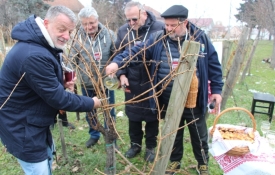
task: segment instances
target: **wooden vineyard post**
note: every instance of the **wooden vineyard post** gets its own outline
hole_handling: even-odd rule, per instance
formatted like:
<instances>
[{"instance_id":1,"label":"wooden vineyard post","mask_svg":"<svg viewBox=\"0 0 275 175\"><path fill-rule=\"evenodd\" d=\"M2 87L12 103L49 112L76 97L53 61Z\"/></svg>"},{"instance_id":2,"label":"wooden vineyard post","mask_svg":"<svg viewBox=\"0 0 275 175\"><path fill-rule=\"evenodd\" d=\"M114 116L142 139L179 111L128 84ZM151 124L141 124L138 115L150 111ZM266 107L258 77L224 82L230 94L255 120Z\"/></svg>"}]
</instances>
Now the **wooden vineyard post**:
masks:
<instances>
[{"instance_id":1,"label":"wooden vineyard post","mask_svg":"<svg viewBox=\"0 0 275 175\"><path fill-rule=\"evenodd\" d=\"M228 61L230 58L230 56L232 52L233 42L229 40L226 40L222 42L223 47L222 51L223 49L222 54L222 61L221 66L222 64L222 71L224 77L226 75L226 71L227 65L229 61Z\"/></svg>"},{"instance_id":2,"label":"wooden vineyard post","mask_svg":"<svg viewBox=\"0 0 275 175\"><path fill-rule=\"evenodd\" d=\"M154 175L164 175L170 156L177 132L174 132L178 129L181 118L183 112L190 87L191 82L193 74L196 69L196 65L200 47L200 43L192 41L185 41L182 47L182 50L180 58L179 66L176 71L177 76L174 78L174 82L169 102L165 118L164 124L162 128L161 135L159 153L156 161L157 161L153 171L151 174Z\"/></svg>"},{"instance_id":3,"label":"wooden vineyard post","mask_svg":"<svg viewBox=\"0 0 275 175\"><path fill-rule=\"evenodd\" d=\"M61 141L62 153L66 162L68 159L67 152L66 151L66 147L64 134L63 129L62 120L60 119L58 119L58 124L59 130Z\"/></svg>"}]
</instances>

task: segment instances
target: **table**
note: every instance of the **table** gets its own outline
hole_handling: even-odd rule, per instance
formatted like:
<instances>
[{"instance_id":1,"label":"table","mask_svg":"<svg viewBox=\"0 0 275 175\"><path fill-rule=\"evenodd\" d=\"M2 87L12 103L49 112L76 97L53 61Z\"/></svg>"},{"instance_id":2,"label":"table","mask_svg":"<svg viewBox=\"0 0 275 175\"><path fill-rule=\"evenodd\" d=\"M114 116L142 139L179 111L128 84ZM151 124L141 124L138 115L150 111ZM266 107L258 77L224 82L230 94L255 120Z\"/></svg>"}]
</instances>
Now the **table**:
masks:
<instances>
[{"instance_id":1,"label":"table","mask_svg":"<svg viewBox=\"0 0 275 175\"><path fill-rule=\"evenodd\" d=\"M253 116L255 112L256 113L267 114L269 117L269 122L271 122L273 115L275 101L275 97L274 96L270 94L258 93L254 93L252 104L251 111L251 112ZM264 108L268 110L266 112L262 111L257 111L257 108ZM257 105L257 103L263 103L268 104L268 106L264 105Z\"/></svg>"},{"instance_id":2,"label":"table","mask_svg":"<svg viewBox=\"0 0 275 175\"><path fill-rule=\"evenodd\" d=\"M270 149L268 142L265 138L261 137L261 144L260 149L255 156L255 154L253 154L249 153L242 156L229 156L225 154L220 155L216 156L213 156L217 162L224 173L224 175L275 175L275 151ZM213 150L210 149L210 153L213 155Z\"/></svg>"},{"instance_id":3,"label":"table","mask_svg":"<svg viewBox=\"0 0 275 175\"><path fill-rule=\"evenodd\" d=\"M220 156L214 156L214 158L218 163L223 171L224 171L224 175L271 175L275 175L275 153L271 154L263 153L260 155L253 155L249 153L243 156L229 156L224 154Z\"/></svg>"}]
</instances>

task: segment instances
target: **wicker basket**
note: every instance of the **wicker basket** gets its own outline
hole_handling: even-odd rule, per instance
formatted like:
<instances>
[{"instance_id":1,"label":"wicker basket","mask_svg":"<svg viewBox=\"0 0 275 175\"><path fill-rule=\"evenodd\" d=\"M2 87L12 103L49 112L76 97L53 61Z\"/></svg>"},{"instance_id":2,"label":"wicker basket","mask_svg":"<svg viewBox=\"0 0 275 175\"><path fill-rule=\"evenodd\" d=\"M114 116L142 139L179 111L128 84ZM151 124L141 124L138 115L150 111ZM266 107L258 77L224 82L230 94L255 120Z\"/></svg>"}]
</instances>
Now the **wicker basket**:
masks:
<instances>
[{"instance_id":1,"label":"wicker basket","mask_svg":"<svg viewBox=\"0 0 275 175\"><path fill-rule=\"evenodd\" d=\"M185 106L187 108L195 108L196 106L197 97L198 91L198 79L196 75L196 69L193 74L191 83L187 98Z\"/></svg>"},{"instance_id":2,"label":"wicker basket","mask_svg":"<svg viewBox=\"0 0 275 175\"><path fill-rule=\"evenodd\" d=\"M215 119L213 125L213 127L210 132L211 137L213 137L214 132L216 129L216 125L220 117L224 114L233 110L240 110L246 112L249 116L252 121L253 125L253 134L256 130L256 123L254 117L251 113L251 112L244 108L238 107L234 107L226 109L219 114ZM239 156L249 153L250 151L248 147L249 146L245 146L243 147L235 147L230 150L226 153L226 155L235 156Z\"/></svg>"}]
</instances>

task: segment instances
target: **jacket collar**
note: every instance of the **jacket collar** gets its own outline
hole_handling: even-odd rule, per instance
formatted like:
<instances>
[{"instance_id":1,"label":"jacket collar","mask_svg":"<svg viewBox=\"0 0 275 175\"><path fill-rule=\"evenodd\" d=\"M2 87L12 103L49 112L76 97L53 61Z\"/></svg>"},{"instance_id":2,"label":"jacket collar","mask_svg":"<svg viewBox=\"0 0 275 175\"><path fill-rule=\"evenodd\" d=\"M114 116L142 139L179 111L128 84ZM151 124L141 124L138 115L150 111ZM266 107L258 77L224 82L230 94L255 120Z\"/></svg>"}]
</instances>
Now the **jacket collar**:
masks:
<instances>
[{"instance_id":1,"label":"jacket collar","mask_svg":"<svg viewBox=\"0 0 275 175\"><path fill-rule=\"evenodd\" d=\"M55 48L54 44L50 36L43 23L44 22L40 17L36 17L35 20L41 31L48 43L52 48Z\"/></svg>"}]
</instances>

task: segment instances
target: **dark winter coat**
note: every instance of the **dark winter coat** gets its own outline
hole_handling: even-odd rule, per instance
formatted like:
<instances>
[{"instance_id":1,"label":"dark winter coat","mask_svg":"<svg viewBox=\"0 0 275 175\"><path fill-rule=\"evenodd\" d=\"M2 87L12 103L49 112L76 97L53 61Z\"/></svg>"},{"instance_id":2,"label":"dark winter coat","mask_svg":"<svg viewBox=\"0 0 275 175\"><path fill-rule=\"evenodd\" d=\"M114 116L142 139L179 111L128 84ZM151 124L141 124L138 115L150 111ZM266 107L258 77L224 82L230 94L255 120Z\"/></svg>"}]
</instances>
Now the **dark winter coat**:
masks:
<instances>
[{"instance_id":1,"label":"dark winter coat","mask_svg":"<svg viewBox=\"0 0 275 175\"><path fill-rule=\"evenodd\" d=\"M214 48L211 42L203 31L197 28L189 22L187 27L190 33L188 37L195 34L194 38L199 42L205 46L205 49L200 48L200 53L204 53L204 57L199 57L197 63L197 73L199 81L198 102L200 108L203 113L205 113L207 104L208 96L208 80L212 81L210 85L212 94L221 94L223 85L222 79L222 75L221 66L219 62L217 53ZM157 68L157 73L154 77L153 84L155 85L161 80L170 72L170 68L171 64L169 64L167 56L164 51L167 53L167 39L169 43L169 37L166 37L153 46L147 49L145 53L145 58L148 60L153 60L156 62L151 64L151 77L155 72ZM131 49L132 56L138 52L145 47L151 45L159 38L165 34L165 30L161 32L157 32L151 35L147 43L142 43ZM163 104L168 104L172 88L173 80L169 85L164 91L161 95L159 99ZM124 64L123 59L128 57L130 51L126 50L123 53L116 56L113 61L114 62L121 66ZM156 106L154 99L150 99L150 106L155 112ZM178 46L171 43L169 48L177 52L178 52ZM140 61L144 55L140 54L137 57ZM155 63L160 63L158 62L162 61L160 66L157 67ZM179 52L177 55L173 53L173 57L179 57ZM131 62L132 66L136 66L137 63ZM152 95L153 91L148 94ZM165 43L166 47L162 44ZM162 86L160 84L159 88Z\"/></svg>"},{"instance_id":2,"label":"dark winter coat","mask_svg":"<svg viewBox=\"0 0 275 175\"><path fill-rule=\"evenodd\" d=\"M59 109L70 111L88 112L93 109L94 103L92 99L88 97L80 96L71 93L64 90L63 81L63 74L60 62L60 54L62 50L51 47L44 36L35 19L34 15L29 17L26 21L21 22L14 27L11 34L12 38L18 41L9 52L4 61L0 74L0 106L4 104L3 108L0 111L0 137L3 143L11 154L24 161L31 162L38 162L48 159L47 149L52 143L52 138L49 126L53 123ZM8 98L11 93L10 99ZM13 93L13 88L15 88Z\"/></svg>"},{"instance_id":3,"label":"dark winter coat","mask_svg":"<svg viewBox=\"0 0 275 175\"><path fill-rule=\"evenodd\" d=\"M129 46L134 47L135 42L140 41L142 42L149 38L150 35L155 32L164 29L164 23L156 20L155 16L151 12L147 12L147 20L145 21L145 25L141 26L137 31L134 30L130 31L131 27L127 24L125 24L119 28L118 33L116 44L117 49L126 45L122 50L129 50ZM125 101L129 100L138 95L146 91L151 87L151 83L149 82L149 78L144 65L141 64L135 67L128 67L118 72L117 75L118 77L123 74L128 78L129 84L130 93L125 93ZM149 100L146 100L138 103L126 104L125 109L126 114L130 120L135 121L144 121L148 122L157 120L156 114L152 113L150 107ZM148 93L135 100L142 99L148 97ZM128 45L130 42L132 42L131 45ZM136 39L138 39L134 42L132 41Z\"/></svg>"}]
</instances>

